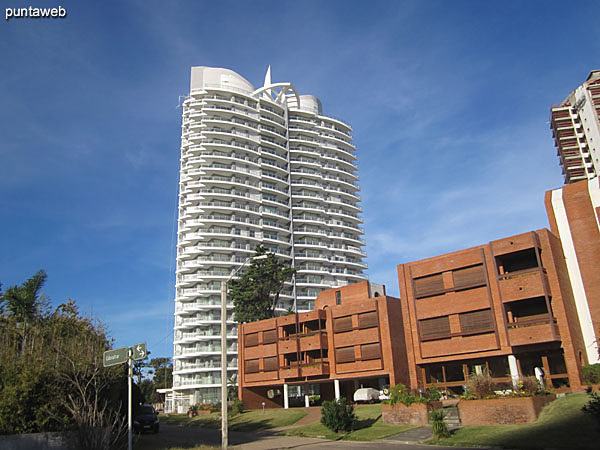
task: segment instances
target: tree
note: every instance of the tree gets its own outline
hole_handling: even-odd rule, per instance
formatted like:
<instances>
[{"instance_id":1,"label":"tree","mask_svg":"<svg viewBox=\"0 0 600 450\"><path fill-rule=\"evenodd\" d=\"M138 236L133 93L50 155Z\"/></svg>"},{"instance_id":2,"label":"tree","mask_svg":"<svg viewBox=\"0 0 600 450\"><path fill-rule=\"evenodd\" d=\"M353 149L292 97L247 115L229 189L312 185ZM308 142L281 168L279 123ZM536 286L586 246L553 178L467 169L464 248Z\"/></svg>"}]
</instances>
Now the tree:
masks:
<instances>
[{"instance_id":1,"label":"tree","mask_svg":"<svg viewBox=\"0 0 600 450\"><path fill-rule=\"evenodd\" d=\"M151 372L153 375L153 381L155 385L155 389L163 389L168 388L172 386L173 378L172 374L173 370L173 365L170 358L166 357L159 357L151 359L149 365L151 368Z\"/></svg>"},{"instance_id":2,"label":"tree","mask_svg":"<svg viewBox=\"0 0 600 450\"><path fill-rule=\"evenodd\" d=\"M44 298L40 291L47 278L47 274L44 270L40 270L20 286L12 286L7 289L1 297L2 311L6 309L8 315L13 317L16 322L31 322L39 317L44 302Z\"/></svg>"},{"instance_id":3,"label":"tree","mask_svg":"<svg viewBox=\"0 0 600 450\"><path fill-rule=\"evenodd\" d=\"M290 280L296 269L288 267L272 253L268 253L266 247L258 245L255 251L254 257L245 273L239 279L230 281L230 294L234 304L234 318L239 323L243 323L275 317L275 309L285 282ZM257 257L267 255L265 259L256 259Z\"/></svg>"},{"instance_id":4,"label":"tree","mask_svg":"<svg viewBox=\"0 0 600 450\"><path fill-rule=\"evenodd\" d=\"M9 288L1 298L4 308L0 315L0 434L8 434L51 431L73 430L77 441L75 447L81 449L106 449L122 437L125 423L120 407L119 388L125 378L119 367L103 368L102 353L111 347L103 326L99 322L80 316L76 303L70 299L52 311L45 305L41 288L46 278L45 272L40 271L21 285Z\"/></svg>"}]
</instances>

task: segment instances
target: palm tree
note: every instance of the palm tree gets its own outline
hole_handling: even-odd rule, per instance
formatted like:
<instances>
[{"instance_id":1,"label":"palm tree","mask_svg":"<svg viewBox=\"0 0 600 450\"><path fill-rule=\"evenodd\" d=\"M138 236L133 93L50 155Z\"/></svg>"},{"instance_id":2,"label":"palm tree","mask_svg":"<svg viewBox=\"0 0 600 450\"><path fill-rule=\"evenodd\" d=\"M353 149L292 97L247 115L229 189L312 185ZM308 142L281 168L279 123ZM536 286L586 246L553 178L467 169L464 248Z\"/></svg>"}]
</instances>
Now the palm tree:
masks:
<instances>
[{"instance_id":1,"label":"palm tree","mask_svg":"<svg viewBox=\"0 0 600 450\"><path fill-rule=\"evenodd\" d=\"M8 316L12 316L16 322L23 322L27 323L32 321L40 315L43 302L43 298L40 293L42 287L46 280L47 276L45 270L40 270L35 274L19 286L11 286L4 292L0 298L0 306L2 310L6 310Z\"/></svg>"}]
</instances>

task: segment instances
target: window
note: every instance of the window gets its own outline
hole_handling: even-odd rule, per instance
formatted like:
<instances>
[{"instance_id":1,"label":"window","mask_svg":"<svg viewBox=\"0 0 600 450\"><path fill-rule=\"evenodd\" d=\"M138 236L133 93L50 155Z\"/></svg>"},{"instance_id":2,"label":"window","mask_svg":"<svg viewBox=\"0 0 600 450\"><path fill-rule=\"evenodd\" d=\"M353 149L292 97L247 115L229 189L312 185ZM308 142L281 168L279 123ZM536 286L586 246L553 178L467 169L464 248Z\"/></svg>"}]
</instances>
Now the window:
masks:
<instances>
[{"instance_id":1,"label":"window","mask_svg":"<svg viewBox=\"0 0 600 450\"><path fill-rule=\"evenodd\" d=\"M442 317L420 320L419 322L421 338L432 338L441 336L445 336L450 334L449 316L442 316Z\"/></svg>"},{"instance_id":2,"label":"window","mask_svg":"<svg viewBox=\"0 0 600 450\"><path fill-rule=\"evenodd\" d=\"M431 275L413 280L414 284L415 296L424 296L432 294L436 292L442 291L444 287L442 275L441 273L439 274Z\"/></svg>"},{"instance_id":3,"label":"window","mask_svg":"<svg viewBox=\"0 0 600 450\"><path fill-rule=\"evenodd\" d=\"M251 333L246 335L245 336L245 340L244 342L246 347L258 346L258 333Z\"/></svg>"},{"instance_id":4,"label":"window","mask_svg":"<svg viewBox=\"0 0 600 450\"><path fill-rule=\"evenodd\" d=\"M246 360L245 363L245 372L248 373L255 373L259 372L259 360L257 359L253 359L251 360Z\"/></svg>"},{"instance_id":5,"label":"window","mask_svg":"<svg viewBox=\"0 0 600 450\"><path fill-rule=\"evenodd\" d=\"M378 316L376 311L371 311L373 312L362 313L358 315L359 328L369 328L378 326Z\"/></svg>"},{"instance_id":6,"label":"window","mask_svg":"<svg viewBox=\"0 0 600 450\"><path fill-rule=\"evenodd\" d=\"M361 345L361 360L381 359L381 347L379 343L373 343L371 344L365 344Z\"/></svg>"},{"instance_id":7,"label":"window","mask_svg":"<svg viewBox=\"0 0 600 450\"><path fill-rule=\"evenodd\" d=\"M341 291L336 291L335 294L336 301L336 305L342 304L341 303Z\"/></svg>"},{"instance_id":8,"label":"window","mask_svg":"<svg viewBox=\"0 0 600 450\"><path fill-rule=\"evenodd\" d=\"M484 309L486 310L475 311L464 313L459 314L460 323L461 331L466 332L475 331L490 330L494 329L494 322L492 313L490 309Z\"/></svg>"},{"instance_id":9,"label":"window","mask_svg":"<svg viewBox=\"0 0 600 450\"><path fill-rule=\"evenodd\" d=\"M349 331L353 329L352 322L352 316L344 316L346 317L335 318L334 321L334 332L336 333L340 332Z\"/></svg>"},{"instance_id":10,"label":"window","mask_svg":"<svg viewBox=\"0 0 600 450\"><path fill-rule=\"evenodd\" d=\"M264 358L264 371L273 371L278 369L278 364L277 357L267 357L269 358Z\"/></svg>"},{"instance_id":11,"label":"window","mask_svg":"<svg viewBox=\"0 0 600 450\"><path fill-rule=\"evenodd\" d=\"M271 330L267 330L263 332L263 344L268 344L275 343L277 340L277 333L275 329Z\"/></svg>"},{"instance_id":12,"label":"window","mask_svg":"<svg viewBox=\"0 0 600 450\"><path fill-rule=\"evenodd\" d=\"M345 347L336 349L336 363L355 362L355 357L354 348L355 347L351 346L349 347Z\"/></svg>"},{"instance_id":13,"label":"window","mask_svg":"<svg viewBox=\"0 0 600 450\"><path fill-rule=\"evenodd\" d=\"M474 266L458 269L453 271L453 275L454 283L455 288L460 288L466 286L481 285L486 284L486 276L485 271L482 264Z\"/></svg>"}]
</instances>

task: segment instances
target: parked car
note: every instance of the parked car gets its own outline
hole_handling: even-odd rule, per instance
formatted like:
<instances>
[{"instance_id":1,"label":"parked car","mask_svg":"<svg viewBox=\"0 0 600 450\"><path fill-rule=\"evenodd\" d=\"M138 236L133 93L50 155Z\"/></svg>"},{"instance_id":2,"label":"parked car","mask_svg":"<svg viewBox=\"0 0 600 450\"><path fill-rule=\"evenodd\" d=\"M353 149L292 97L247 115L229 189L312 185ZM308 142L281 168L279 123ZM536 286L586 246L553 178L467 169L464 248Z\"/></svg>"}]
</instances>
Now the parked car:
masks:
<instances>
[{"instance_id":1,"label":"parked car","mask_svg":"<svg viewBox=\"0 0 600 450\"><path fill-rule=\"evenodd\" d=\"M152 405L142 405L134 410L133 415L133 427L134 431L141 433L145 431L152 431L155 433L159 433L159 425L158 412L154 409Z\"/></svg>"},{"instance_id":2,"label":"parked car","mask_svg":"<svg viewBox=\"0 0 600 450\"><path fill-rule=\"evenodd\" d=\"M372 403L379 400L379 390L372 388L361 388L356 390L354 394L353 398L355 402L361 402Z\"/></svg>"}]
</instances>

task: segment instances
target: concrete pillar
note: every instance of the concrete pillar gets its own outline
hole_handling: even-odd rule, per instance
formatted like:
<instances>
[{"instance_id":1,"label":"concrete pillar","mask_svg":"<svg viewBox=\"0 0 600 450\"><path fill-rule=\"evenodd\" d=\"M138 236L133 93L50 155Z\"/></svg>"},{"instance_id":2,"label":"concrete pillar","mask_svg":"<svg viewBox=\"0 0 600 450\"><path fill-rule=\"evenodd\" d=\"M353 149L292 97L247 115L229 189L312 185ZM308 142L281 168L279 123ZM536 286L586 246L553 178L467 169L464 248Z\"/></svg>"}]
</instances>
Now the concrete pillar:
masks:
<instances>
[{"instance_id":1,"label":"concrete pillar","mask_svg":"<svg viewBox=\"0 0 600 450\"><path fill-rule=\"evenodd\" d=\"M284 405L284 409L289 409L288 389L288 384L284 384L283 387Z\"/></svg>"},{"instance_id":2,"label":"concrete pillar","mask_svg":"<svg viewBox=\"0 0 600 450\"><path fill-rule=\"evenodd\" d=\"M517 388L519 379L519 375L516 357L513 355L508 355L508 361L510 373L512 380L513 387Z\"/></svg>"},{"instance_id":3,"label":"concrete pillar","mask_svg":"<svg viewBox=\"0 0 600 450\"><path fill-rule=\"evenodd\" d=\"M340 383L338 379L335 379L334 381L335 399L338 400L340 399Z\"/></svg>"},{"instance_id":4,"label":"concrete pillar","mask_svg":"<svg viewBox=\"0 0 600 450\"><path fill-rule=\"evenodd\" d=\"M304 395L305 399L305 406L306 408L310 407L310 404L309 395L307 394Z\"/></svg>"}]
</instances>

